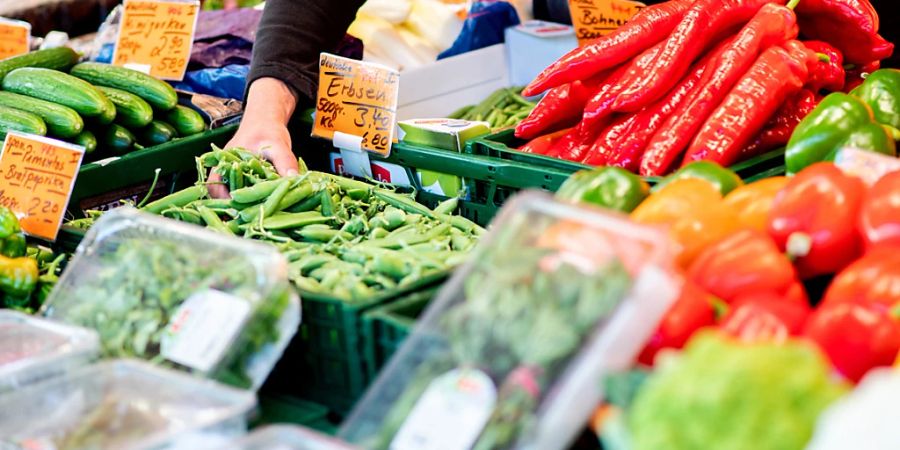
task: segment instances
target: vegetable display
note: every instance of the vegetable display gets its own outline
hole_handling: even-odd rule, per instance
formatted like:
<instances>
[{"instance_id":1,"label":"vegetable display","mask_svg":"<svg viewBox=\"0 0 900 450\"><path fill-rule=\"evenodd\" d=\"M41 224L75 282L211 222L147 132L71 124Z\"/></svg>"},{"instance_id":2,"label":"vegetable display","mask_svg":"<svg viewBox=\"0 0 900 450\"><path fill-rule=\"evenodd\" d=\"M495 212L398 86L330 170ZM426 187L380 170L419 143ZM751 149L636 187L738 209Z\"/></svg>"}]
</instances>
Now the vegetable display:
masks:
<instances>
[{"instance_id":1,"label":"vegetable display","mask_svg":"<svg viewBox=\"0 0 900 450\"><path fill-rule=\"evenodd\" d=\"M891 54L893 46L878 36L878 19L867 0L842 1L834 0L792 1L785 5L765 0L693 1L674 0L642 9L634 18L617 30L563 56L542 72L523 92L524 96L547 92L531 114L516 127L516 137L532 141L521 150L598 166L614 166L647 176L663 176L691 162L709 160L726 167L786 144L793 130L814 107L822 92L848 90L853 87L845 75L844 61L868 67ZM860 96L875 97L872 93L897 84L892 78L880 74ZM831 26L841 28L841 33L826 33ZM863 11L856 12L843 3L852 3ZM800 34L817 40L798 41Z\"/></svg>"},{"instance_id":2,"label":"vegetable display","mask_svg":"<svg viewBox=\"0 0 900 450\"><path fill-rule=\"evenodd\" d=\"M27 244L25 236L21 229L18 219L12 211L4 207L0 207L0 307L20 310L26 312L33 312L41 306L58 280L58 273L66 259L66 255L57 255L44 247Z\"/></svg>"},{"instance_id":3,"label":"vegetable display","mask_svg":"<svg viewBox=\"0 0 900 450\"><path fill-rule=\"evenodd\" d=\"M462 262L483 232L482 228L461 216L453 215L459 199L450 199L432 209L418 203L410 196L364 182L318 172L311 172L292 177L279 177L270 163L248 152L235 148L226 150L218 149L198 157L200 184L175 193L143 206L145 211L182 221L205 226L221 233L269 242L277 245L289 260L289 278L304 292L323 294L349 301L368 299L382 291L406 287L426 277L448 270ZM210 198L204 180L207 169L221 175L223 184L229 188L231 199ZM89 226L94 220L90 218L72 222L77 226Z\"/></svg>"},{"instance_id":4,"label":"vegetable display","mask_svg":"<svg viewBox=\"0 0 900 450\"><path fill-rule=\"evenodd\" d=\"M521 96L521 88L504 88L496 91L479 104L466 106L452 113L447 118L487 122L492 130L498 130L515 126L531 113L536 105Z\"/></svg>"}]
</instances>

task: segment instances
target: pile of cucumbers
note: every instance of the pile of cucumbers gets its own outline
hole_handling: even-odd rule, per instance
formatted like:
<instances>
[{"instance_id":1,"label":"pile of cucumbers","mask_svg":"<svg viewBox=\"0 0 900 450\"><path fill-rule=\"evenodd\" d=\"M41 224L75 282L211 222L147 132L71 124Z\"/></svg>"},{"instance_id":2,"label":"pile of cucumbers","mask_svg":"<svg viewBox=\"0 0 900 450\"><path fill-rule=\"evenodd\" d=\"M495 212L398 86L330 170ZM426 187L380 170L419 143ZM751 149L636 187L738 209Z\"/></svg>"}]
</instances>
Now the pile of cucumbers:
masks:
<instances>
[{"instance_id":1,"label":"pile of cucumbers","mask_svg":"<svg viewBox=\"0 0 900 450\"><path fill-rule=\"evenodd\" d=\"M85 146L87 160L122 155L134 150L159 145L180 137L185 137L203 132L207 128L203 118L197 111L178 104L177 94L169 84L135 70L98 63L78 63L79 55L70 48L62 47L37 51L0 61L0 79L2 83L0 94L0 140L10 130L55 138Z\"/></svg>"}]
</instances>

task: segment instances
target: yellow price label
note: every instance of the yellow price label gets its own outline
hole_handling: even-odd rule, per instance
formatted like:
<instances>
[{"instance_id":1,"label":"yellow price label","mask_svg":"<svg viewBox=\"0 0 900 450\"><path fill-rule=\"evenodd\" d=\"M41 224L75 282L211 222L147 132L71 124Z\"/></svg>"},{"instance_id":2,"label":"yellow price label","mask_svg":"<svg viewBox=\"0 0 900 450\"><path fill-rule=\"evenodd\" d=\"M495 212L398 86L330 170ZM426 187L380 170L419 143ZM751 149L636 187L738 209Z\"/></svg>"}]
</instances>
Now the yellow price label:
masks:
<instances>
[{"instance_id":1,"label":"yellow price label","mask_svg":"<svg viewBox=\"0 0 900 450\"><path fill-rule=\"evenodd\" d=\"M361 148L382 155L389 155L392 143L396 120L399 86L399 73L395 70L379 65L322 53L320 57L320 72L315 121L312 135L333 140L335 131L362 138Z\"/></svg>"},{"instance_id":2,"label":"yellow price label","mask_svg":"<svg viewBox=\"0 0 900 450\"><path fill-rule=\"evenodd\" d=\"M626 23L646 5L637 1L625 0L569 0L569 6L574 28L580 45L583 45L593 40L611 33Z\"/></svg>"},{"instance_id":3,"label":"yellow price label","mask_svg":"<svg viewBox=\"0 0 900 450\"><path fill-rule=\"evenodd\" d=\"M43 137L11 132L6 136L0 156L0 204L12 210L19 217L22 228L27 234L49 240L55 240L64 216L84 153L83 147Z\"/></svg>"},{"instance_id":4,"label":"yellow price label","mask_svg":"<svg viewBox=\"0 0 900 450\"><path fill-rule=\"evenodd\" d=\"M179 81L183 79L190 59L199 8L199 1L155 0L125 0L122 19L113 57L113 65L132 68L161 79Z\"/></svg>"},{"instance_id":5,"label":"yellow price label","mask_svg":"<svg viewBox=\"0 0 900 450\"><path fill-rule=\"evenodd\" d=\"M24 54L30 52L30 45L31 25L26 22L0 18L0 60Z\"/></svg>"}]
</instances>

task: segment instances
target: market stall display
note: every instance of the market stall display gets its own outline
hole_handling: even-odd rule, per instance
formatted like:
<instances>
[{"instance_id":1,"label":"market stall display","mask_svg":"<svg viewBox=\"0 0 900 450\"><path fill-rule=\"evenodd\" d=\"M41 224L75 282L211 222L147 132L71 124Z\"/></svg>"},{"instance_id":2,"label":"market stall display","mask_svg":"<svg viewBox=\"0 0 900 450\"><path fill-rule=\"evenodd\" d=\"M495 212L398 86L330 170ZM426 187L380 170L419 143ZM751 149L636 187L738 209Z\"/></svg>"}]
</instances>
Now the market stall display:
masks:
<instances>
[{"instance_id":1,"label":"market stall display","mask_svg":"<svg viewBox=\"0 0 900 450\"><path fill-rule=\"evenodd\" d=\"M479 104L466 106L450 114L447 118L474 121L484 121L488 123L491 130L495 131L515 126L531 113L536 104L521 96L522 88L507 88L496 91Z\"/></svg>"},{"instance_id":2,"label":"market stall display","mask_svg":"<svg viewBox=\"0 0 900 450\"><path fill-rule=\"evenodd\" d=\"M48 378L65 374L92 361L99 354L99 342L97 334L93 331L52 322L10 310L0 310L0 340L4 344L0 352L0 392L12 391L32 383Z\"/></svg>"},{"instance_id":3,"label":"market stall display","mask_svg":"<svg viewBox=\"0 0 900 450\"><path fill-rule=\"evenodd\" d=\"M27 312L33 312L41 306L58 280L58 276L67 258L65 254L56 254L51 250L43 246L28 243L16 216L10 209L0 206L0 307L17 309Z\"/></svg>"},{"instance_id":4,"label":"market stall display","mask_svg":"<svg viewBox=\"0 0 900 450\"><path fill-rule=\"evenodd\" d=\"M107 358L139 358L201 375L243 388L258 388L274 366L300 322L300 310L296 295L287 284L287 262L272 248L237 239L227 240L198 228L127 209L109 212L89 231L59 283L43 306L42 313L51 319L96 330L100 335L103 356Z\"/></svg>"},{"instance_id":5,"label":"market stall display","mask_svg":"<svg viewBox=\"0 0 900 450\"><path fill-rule=\"evenodd\" d=\"M0 396L0 408L16 414L5 414L0 422L0 435L12 446L51 445L58 450L142 448L197 448L201 444L208 446L216 442L224 444L245 432L248 415L256 403L253 394L174 372L163 370L141 362L125 360L115 360L75 369L65 374Z\"/></svg>"}]
</instances>

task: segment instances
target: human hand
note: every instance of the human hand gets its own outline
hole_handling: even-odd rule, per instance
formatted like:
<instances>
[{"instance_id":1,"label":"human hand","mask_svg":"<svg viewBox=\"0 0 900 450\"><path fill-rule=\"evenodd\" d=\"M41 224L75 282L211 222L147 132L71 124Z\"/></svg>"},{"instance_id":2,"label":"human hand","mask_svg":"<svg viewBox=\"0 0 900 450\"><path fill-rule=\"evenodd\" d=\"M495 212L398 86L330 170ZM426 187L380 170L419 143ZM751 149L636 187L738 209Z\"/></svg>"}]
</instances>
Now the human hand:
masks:
<instances>
[{"instance_id":1,"label":"human hand","mask_svg":"<svg viewBox=\"0 0 900 450\"><path fill-rule=\"evenodd\" d=\"M299 169L297 157L293 153L290 133L287 124L296 104L296 100L288 88L279 80L268 78L261 78L253 83L248 94L248 102L239 129L225 148L239 147L257 154L270 161L282 176L296 175ZM209 179L209 194L215 198L229 198L228 191L221 183L221 175L211 172Z\"/></svg>"}]
</instances>

